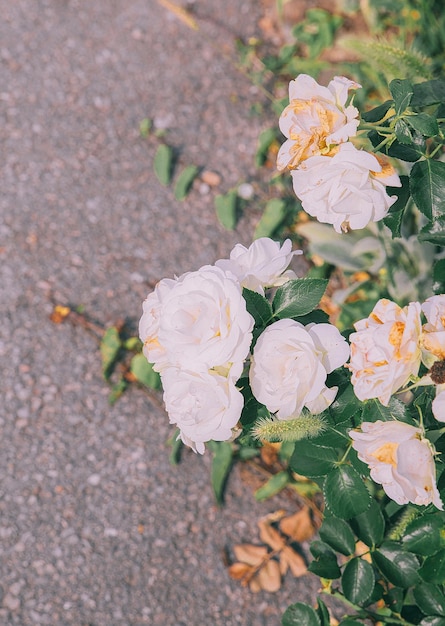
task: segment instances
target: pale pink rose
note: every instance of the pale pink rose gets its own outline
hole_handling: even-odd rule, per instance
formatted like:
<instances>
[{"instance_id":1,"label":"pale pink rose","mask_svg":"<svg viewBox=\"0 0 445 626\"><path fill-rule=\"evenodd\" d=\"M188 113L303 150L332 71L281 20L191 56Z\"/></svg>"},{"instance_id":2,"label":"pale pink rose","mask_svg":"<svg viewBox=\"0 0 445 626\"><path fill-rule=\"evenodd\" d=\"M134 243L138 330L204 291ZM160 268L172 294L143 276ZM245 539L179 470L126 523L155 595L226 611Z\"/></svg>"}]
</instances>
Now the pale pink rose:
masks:
<instances>
[{"instance_id":1,"label":"pale pink rose","mask_svg":"<svg viewBox=\"0 0 445 626\"><path fill-rule=\"evenodd\" d=\"M445 422L445 384L439 384L436 388L436 394L435 398L432 403L432 411L435 419L441 422Z\"/></svg>"},{"instance_id":2,"label":"pale pink rose","mask_svg":"<svg viewBox=\"0 0 445 626\"><path fill-rule=\"evenodd\" d=\"M292 170L299 166L301 162L310 157L328 152L331 146L347 141L350 137L355 136L359 122L357 109L351 105L346 106L350 89L358 89L360 85L344 77L336 77L325 87L320 85L311 77L305 74L301 74L289 84L289 104L282 113L279 120L280 131L288 138L280 148L277 159L277 166L279 170L288 169Z\"/></svg>"},{"instance_id":3,"label":"pale pink rose","mask_svg":"<svg viewBox=\"0 0 445 626\"><path fill-rule=\"evenodd\" d=\"M431 367L436 360L445 361L445 294L430 296L422 305L422 310L427 320L423 327L422 339L423 361L427 367Z\"/></svg>"},{"instance_id":4,"label":"pale pink rose","mask_svg":"<svg viewBox=\"0 0 445 626\"><path fill-rule=\"evenodd\" d=\"M376 222L384 218L397 197L386 194L386 185L401 187L400 179L391 166L385 164L384 168L373 154L355 148L352 143L348 142L341 145L332 156L316 156L309 158L296 169L291 172L295 194L301 201L304 210L320 222L331 224L337 232L360 229L364 228L370 222Z\"/></svg>"},{"instance_id":5,"label":"pale pink rose","mask_svg":"<svg viewBox=\"0 0 445 626\"><path fill-rule=\"evenodd\" d=\"M238 422L242 411L244 402L243 395L235 386L233 381L212 371L199 373L168 367L161 372L164 395L164 402L171 423L179 427L181 440L196 452L203 454L205 449L205 443L211 440L220 441L229 440L232 436L232 430Z\"/></svg>"},{"instance_id":6,"label":"pale pink rose","mask_svg":"<svg viewBox=\"0 0 445 626\"><path fill-rule=\"evenodd\" d=\"M336 328L328 324L321 324L305 326L291 319L282 319L268 326L260 336L255 346L250 368L250 382L252 391L257 400L263 404L281 420L299 416L304 406L314 414L322 412L330 405L336 396L337 388L326 388L327 374L345 363L349 355L348 345Z\"/></svg>"},{"instance_id":7,"label":"pale pink rose","mask_svg":"<svg viewBox=\"0 0 445 626\"><path fill-rule=\"evenodd\" d=\"M279 286L296 277L295 273L290 270L286 271L294 255L302 254L302 250L292 251L292 243L289 238L281 245L269 238L265 237L255 240L248 249L241 244L237 244L230 253L230 258L218 260L215 265L226 271L232 272L237 278L243 287L264 295L264 289L268 287Z\"/></svg>"},{"instance_id":8,"label":"pale pink rose","mask_svg":"<svg viewBox=\"0 0 445 626\"><path fill-rule=\"evenodd\" d=\"M381 484L386 494L393 500L401 505L410 502L417 505L426 505L433 503L438 509L443 510L443 505L436 484L436 473L432 448L428 440L422 438L422 431L418 428L398 421L378 421L374 423L366 422L362 423L360 431L353 430L349 432L353 447L357 452L358 458L369 466L371 478L377 483Z\"/></svg>"},{"instance_id":9,"label":"pale pink rose","mask_svg":"<svg viewBox=\"0 0 445 626\"><path fill-rule=\"evenodd\" d=\"M144 344L144 353L148 361L154 364L154 369L161 372L165 367L173 366L199 372L215 368L223 369L225 374L236 380L241 374L244 362L249 352L251 342L254 319L247 311L240 284L233 275L213 266L204 266L200 270L184 274L175 280L162 280L153 293L149 295L143 306L143 314L139 324L140 337Z\"/></svg>"},{"instance_id":10,"label":"pale pink rose","mask_svg":"<svg viewBox=\"0 0 445 626\"><path fill-rule=\"evenodd\" d=\"M421 324L419 303L411 303L403 308L386 299L380 299L368 318L359 321L353 325L357 332L351 334L349 338L351 346L351 359L347 367L352 371L351 381L353 385L355 394L361 401L377 397L383 405L387 406L392 395L403 387L410 379L418 373L421 359L420 340Z\"/></svg>"}]
</instances>

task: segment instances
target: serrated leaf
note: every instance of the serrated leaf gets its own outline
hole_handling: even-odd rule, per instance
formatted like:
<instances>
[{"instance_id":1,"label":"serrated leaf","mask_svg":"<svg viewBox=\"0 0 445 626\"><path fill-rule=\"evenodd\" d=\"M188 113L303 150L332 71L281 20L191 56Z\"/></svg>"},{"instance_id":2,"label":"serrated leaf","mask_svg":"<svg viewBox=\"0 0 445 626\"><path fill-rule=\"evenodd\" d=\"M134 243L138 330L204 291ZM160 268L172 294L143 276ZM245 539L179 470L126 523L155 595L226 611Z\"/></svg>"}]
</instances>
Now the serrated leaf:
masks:
<instances>
[{"instance_id":1,"label":"serrated leaf","mask_svg":"<svg viewBox=\"0 0 445 626\"><path fill-rule=\"evenodd\" d=\"M271 477L266 483L256 490L254 495L256 500L261 501L265 500L275 495L281 491L286 487L289 482L289 474L285 471L281 471Z\"/></svg>"},{"instance_id":2,"label":"serrated leaf","mask_svg":"<svg viewBox=\"0 0 445 626\"><path fill-rule=\"evenodd\" d=\"M302 279L290 280L277 289L273 302L273 307L274 315L280 319L296 317L306 315L316 308L320 301L326 289L328 281L325 279L320 279L300 278Z\"/></svg>"},{"instance_id":3,"label":"serrated leaf","mask_svg":"<svg viewBox=\"0 0 445 626\"><path fill-rule=\"evenodd\" d=\"M385 528L385 521L379 505L372 499L369 508L363 513L350 520L351 527L359 539L368 546L372 548L379 545L383 540Z\"/></svg>"},{"instance_id":4,"label":"serrated leaf","mask_svg":"<svg viewBox=\"0 0 445 626\"><path fill-rule=\"evenodd\" d=\"M130 370L131 372L139 382L152 389L160 389L161 385L161 380L159 374L153 370L153 366L147 360L145 356L141 353L138 353L132 359L130 365Z\"/></svg>"},{"instance_id":5,"label":"serrated leaf","mask_svg":"<svg viewBox=\"0 0 445 626\"><path fill-rule=\"evenodd\" d=\"M243 296L246 302L247 311L251 314L255 321L255 325L259 327L263 327L272 319L273 315L272 308L268 300L264 296L245 288L243 290Z\"/></svg>"},{"instance_id":6,"label":"serrated leaf","mask_svg":"<svg viewBox=\"0 0 445 626\"><path fill-rule=\"evenodd\" d=\"M404 119L400 119L396 122L394 130L397 138L400 143L406 145L410 145L412 142L412 137L411 132L409 128Z\"/></svg>"},{"instance_id":7,"label":"serrated leaf","mask_svg":"<svg viewBox=\"0 0 445 626\"><path fill-rule=\"evenodd\" d=\"M368 509L370 504L370 495L364 484L363 480L355 469L347 465L341 465L330 472L326 477L323 488L323 492L328 509L336 516L343 519L349 519L358 515Z\"/></svg>"},{"instance_id":8,"label":"serrated leaf","mask_svg":"<svg viewBox=\"0 0 445 626\"><path fill-rule=\"evenodd\" d=\"M174 189L174 194L176 199L180 201L185 199L189 192L193 182L197 175L199 171L198 166L190 165L185 167L179 175L176 181Z\"/></svg>"},{"instance_id":9,"label":"serrated leaf","mask_svg":"<svg viewBox=\"0 0 445 626\"><path fill-rule=\"evenodd\" d=\"M232 190L223 195L217 195L214 202L217 217L222 226L228 230L232 230L235 228L237 220L237 200L238 198L236 190Z\"/></svg>"},{"instance_id":10,"label":"serrated leaf","mask_svg":"<svg viewBox=\"0 0 445 626\"><path fill-rule=\"evenodd\" d=\"M316 445L306 440L295 442L294 451L289 463L292 470L298 474L310 478L324 476L330 472L334 467L338 459L337 451L329 447Z\"/></svg>"},{"instance_id":11,"label":"serrated leaf","mask_svg":"<svg viewBox=\"0 0 445 626\"><path fill-rule=\"evenodd\" d=\"M211 472L211 482L215 498L218 504L221 504L223 500L224 487L232 465L233 453L234 453L232 444L224 441L220 442L211 441L212 442L207 443L213 454Z\"/></svg>"},{"instance_id":12,"label":"serrated leaf","mask_svg":"<svg viewBox=\"0 0 445 626\"><path fill-rule=\"evenodd\" d=\"M424 556L430 556L442 549L445 548L445 532L444 534L445 522L444 515L440 513L434 514L427 514L412 521L406 529L402 537L402 545L409 551Z\"/></svg>"},{"instance_id":13,"label":"serrated leaf","mask_svg":"<svg viewBox=\"0 0 445 626\"><path fill-rule=\"evenodd\" d=\"M431 556L426 558L422 566L419 571L421 578L427 582L437 584L445 584L445 549L443 549Z\"/></svg>"},{"instance_id":14,"label":"serrated leaf","mask_svg":"<svg viewBox=\"0 0 445 626\"><path fill-rule=\"evenodd\" d=\"M282 621L281 622L282 626L320 626L320 621L314 609L308 605L303 603L296 603L289 606L286 610L282 617Z\"/></svg>"},{"instance_id":15,"label":"serrated leaf","mask_svg":"<svg viewBox=\"0 0 445 626\"><path fill-rule=\"evenodd\" d=\"M398 587L407 588L413 586L419 582L419 577L418 573L419 567L419 561L416 555L409 552L405 552L399 544L395 542L384 542L379 549L372 553L372 560L389 582Z\"/></svg>"},{"instance_id":16,"label":"serrated leaf","mask_svg":"<svg viewBox=\"0 0 445 626\"><path fill-rule=\"evenodd\" d=\"M436 585L423 583L423 584L418 585L413 589L413 593L415 600L422 612L426 615L436 615L444 617L445 615L445 597L441 589Z\"/></svg>"},{"instance_id":17,"label":"serrated leaf","mask_svg":"<svg viewBox=\"0 0 445 626\"><path fill-rule=\"evenodd\" d=\"M426 113L420 113L413 115L409 115L405 117L405 121L415 130L419 132L423 135L427 137L432 137L436 136L439 132L438 124L436 119L430 115Z\"/></svg>"},{"instance_id":18,"label":"serrated leaf","mask_svg":"<svg viewBox=\"0 0 445 626\"><path fill-rule=\"evenodd\" d=\"M411 101L411 107L423 107L443 103L445 100L445 80L441 79L435 79L413 85L413 95Z\"/></svg>"},{"instance_id":19,"label":"serrated leaf","mask_svg":"<svg viewBox=\"0 0 445 626\"><path fill-rule=\"evenodd\" d=\"M393 397L392 397L388 406L382 405L379 400L375 399L368 400L364 403L362 417L362 421L367 422L375 422L379 420L384 421L390 421L395 419L399 421L408 421L408 412L405 404Z\"/></svg>"},{"instance_id":20,"label":"serrated leaf","mask_svg":"<svg viewBox=\"0 0 445 626\"><path fill-rule=\"evenodd\" d=\"M287 203L283 200L279 198L272 198L267 203L262 216L255 229L253 238L257 239L261 237L269 237L273 235L278 228L283 222L287 215Z\"/></svg>"},{"instance_id":21,"label":"serrated leaf","mask_svg":"<svg viewBox=\"0 0 445 626\"><path fill-rule=\"evenodd\" d=\"M384 103L376 107L369 111L363 112L362 111L361 116L364 121L373 123L381 121L389 110L393 105L393 100L389 100Z\"/></svg>"},{"instance_id":22,"label":"serrated leaf","mask_svg":"<svg viewBox=\"0 0 445 626\"><path fill-rule=\"evenodd\" d=\"M172 176L173 156L173 151L171 147L165 144L160 144L155 154L154 161L154 170L157 177L161 184L165 186L169 185Z\"/></svg>"},{"instance_id":23,"label":"serrated leaf","mask_svg":"<svg viewBox=\"0 0 445 626\"><path fill-rule=\"evenodd\" d=\"M320 577L332 580L340 578L341 574L341 571L338 565L337 558L335 554L328 545L322 541L316 540L311 543L310 549L315 559L309 565L308 570Z\"/></svg>"},{"instance_id":24,"label":"serrated leaf","mask_svg":"<svg viewBox=\"0 0 445 626\"><path fill-rule=\"evenodd\" d=\"M445 247L445 216L440 216L433 221L429 222L423 227L419 233L418 237L419 241L424 242L429 242L433 244Z\"/></svg>"},{"instance_id":25,"label":"serrated leaf","mask_svg":"<svg viewBox=\"0 0 445 626\"><path fill-rule=\"evenodd\" d=\"M407 203L410 197L409 178L408 176L400 176L400 180L402 184L401 187L387 187L386 189L389 196L397 196L396 202L391 206L387 215L383 219L384 224L391 230L392 238L401 237L401 230L402 220Z\"/></svg>"},{"instance_id":26,"label":"serrated leaf","mask_svg":"<svg viewBox=\"0 0 445 626\"><path fill-rule=\"evenodd\" d=\"M438 616L429 616L422 619L418 626L445 626L445 618Z\"/></svg>"},{"instance_id":27,"label":"serrated leaf","mask_svg":"<svg viewBox=\"0 0 445 626\"><path fill-rule=\"evenodd\" d=\"M320 536L323 541L336 551L344 555L348 556L354 553L355 549L355 539L350 527L344 520L333 517L326 517L319 531Z\"/></svg>"},{"instance_id":28,"label":"serrated leaf","mask_svg":"<svg viewBox=\"0 0 445 626\"><path fill-rule=\"evenodd\" d=\"M445 163L428 159L415 163L410 174L410 188L412 197L418 208L428 219L434 221L438 218L445 216Z\"/></svg>"},{"instance_id":29,"label":"serrated leaf","mask_svg":"<svg viewBox=\"0 0 445 626\"><path fill-rule=\"evenodd\" d=\"M375 582L374 570L370 564L361 558L352 558L346 565L342 577L342 587L344 595L349 601L359 605L365 604L370 598L374 588Z\"/></svg>"},{"instance_id":30,"label":"serrated leaf","mask_svg":"<svg viewBox=\"0 0 445 626\"><path fill-rule=\"evenodd\" d=\"M411 101L414 92L412 83L407 79L395 79L390 82L389 88L394 100L396 112L398 115L404 112L409 105Z\"/></svg>"},{"instance_id":31,"label":"serrated leaf","mask_svg":"<svg viewBox=\"0 0 445 626\"><path fill-rule=\"evenodd\" d=\"M105 380L109 380L115 363L117 359L121 345L122 345L118 329L115 327L110 327L105 332L100 343L100 350L102 361L102 372Z\"/></svg>"}]
</instances>

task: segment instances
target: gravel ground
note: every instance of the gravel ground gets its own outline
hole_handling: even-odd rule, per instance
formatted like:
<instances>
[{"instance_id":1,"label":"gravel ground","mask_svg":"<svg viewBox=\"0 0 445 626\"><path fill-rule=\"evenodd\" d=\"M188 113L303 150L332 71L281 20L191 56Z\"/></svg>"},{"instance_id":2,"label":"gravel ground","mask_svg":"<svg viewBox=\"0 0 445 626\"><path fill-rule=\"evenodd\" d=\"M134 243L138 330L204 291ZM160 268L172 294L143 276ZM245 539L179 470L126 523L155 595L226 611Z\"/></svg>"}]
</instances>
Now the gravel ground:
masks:
<instances>
[{"instance_id":1,"label":"gravel ground","mask_svg":"<svg viewBox=\"0 0 445 626\"><path fill-rule=\"evenodd\" d=\"M196 163L222 175L222 191L254 175L253 156L262 121L248 114L258 95L232 64L234 36L255 35L259 9L257 0L198 0L193 4L201 29L194 32L154 0L0 0L1 138L3 146L0 224L0 357L2 364L0 426L1 515L0 520L0 625L103 626L184 626L279 625L281 611L291 602L310 598L317 586L315 578L287 579L280 594L252 594L229 579L222 557L223 548L257 537L256 520L278 506L276 501L258 505L236 470L229 481L226 507L216 509L209 482L209 457L185 453L179 469L170 465L165 441L171 433L165 413L138 388L128 392L110 408L96 341L83 328L50 323L51 301L79 304L105 325L125 316L136 322L151 282L225 257L236 241L250 241L253 217L244 219L236 234L225 231L215 221L212 194L195 188L184 203L176 202L171 189L160 186L151 169L156 142L139 137L139 122L146 117L153 118L157 127L164 127L184 163Z\"/></svg>"}]
</instances>

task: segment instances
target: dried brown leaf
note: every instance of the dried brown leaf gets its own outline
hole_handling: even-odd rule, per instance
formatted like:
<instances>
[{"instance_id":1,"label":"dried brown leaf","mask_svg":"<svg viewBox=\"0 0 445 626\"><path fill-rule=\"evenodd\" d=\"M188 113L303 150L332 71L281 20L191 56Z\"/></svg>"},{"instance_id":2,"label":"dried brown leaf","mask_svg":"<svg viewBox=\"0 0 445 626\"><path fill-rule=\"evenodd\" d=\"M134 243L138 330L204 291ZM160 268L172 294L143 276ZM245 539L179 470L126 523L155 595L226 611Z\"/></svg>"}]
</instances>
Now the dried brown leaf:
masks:
<instances>
[{"instance_id":1,"label":"dried brown leaf","mask_svg":"<svg viewBox=\"0 0 445 626\"><path fill-rule=\"evenodd\" d=\"M307 573L307 567L305 561L302 556L289 546L287 546L280 552L280 567L282 574L286 573L286 572L289 567L294 577L300 577Z\"/></svg>"},{"instance_id":2,"label":"dried brown leaf","mask_svg":"<svg viewBox=\"0 0 445 626\"><path fill-rule=\"evenodd\" d=\"M65 320L71 311L70 307L60 305L56 305L53 310L50 316L50 319L53 323L60 324Z\"/></svg>"},{"instance_id":3,"label":"dried brown leaf","mask_svg":"<svg viewBox=\"0 0 445 626\"><path fill-rule=\"evenodd\" d=\"M268 552L267 548L263 546L256 546L252 544L237 544L233 546L233 550L237 560L252 566L256 566L260 564L263 560L267 556Z\"/></svg>"},{"instance_id":4,"label":"dried brown leaf","mask_svg":"<svg viewBox=\"0 0 445 626\"><path fill-rule=\"evenodd\" d=\"M274 550L281 550L285 545L285 541L280 533L275 529L263 519L258 522L258 524L260 531L260 537L262 541L270 546Z\"/></svg>"},{"instance_id":5,"label":"dried brown leaf","mask_svg":"<svg viewBox=\"0 0 445 626\"><path fill-rule=\"evenodd\" d=\"M261 568L255 578L258 582L263 590L270 592L275 592L279 590L281 586L281 577L280 568L278 562L274 560L268 560Z\"/></svg>"},{"instance_id":6,"label":"dried brown leaf","mask_svg":"<svg viewBox=\"0 0 445 626\"><path fill-rule=\"evenodd\" d=\"M235 562L228 568L229 576L236 580L241 580L249 574L254 568L251 566L244 563Z\"/></svg>"},{"instance_id":7,"label":"dried brown leaf","mask_svg":"<svg viewBox=\"0 0 445 626\"><path fill-rule=\"evenodd\" d=\"M372 563L371 553L370 555L369 547L361 541L357 541L356 544L355 551L355 555L370 563Z\"/></svg>"},{"instance_id":8,"label":"dried brown leaf","mask_svg":"<svg viewBox=\"0 0 445 626\"><path fill-rule=\"evenodd\" d=\"M265 464L268 466L273 466L277 462L278 458L278 452L280 448L281 444L279 443L275 443L263 442L263 445L260 450L260 455L263 462Z\"/></svg>"},{"instance_id":9,"label":"dried brown leaf","mask_svg":"<svg viewBox=\"0 0 445 626\"><path fill-rule=\"evenodd\" d=\"M282 518L279 525L280 530L294 541L301 542L309 539L314 535L315 529L310 513L309 507L305 506L301 510L290 516Z\"/></svg>"}]
</instances>

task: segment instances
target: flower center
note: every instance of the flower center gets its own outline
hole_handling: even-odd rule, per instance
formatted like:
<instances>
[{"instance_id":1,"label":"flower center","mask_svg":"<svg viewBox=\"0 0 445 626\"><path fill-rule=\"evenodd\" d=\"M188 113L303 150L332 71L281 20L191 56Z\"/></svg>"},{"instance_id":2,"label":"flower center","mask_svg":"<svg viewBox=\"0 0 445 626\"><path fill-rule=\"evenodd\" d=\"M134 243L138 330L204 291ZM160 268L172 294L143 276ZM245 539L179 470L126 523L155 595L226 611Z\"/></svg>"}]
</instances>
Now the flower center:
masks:
<instances>
[{"instance_id":1,"label":"flower center","mask_svg":"<svg viewBox=\"0 0 445 626\"><path fill-rule=\"evenodd\" d=\"M379 462L389 464L393 467L397 467L397 460L396 456L399 443L393 442L388 442L383 445L374 451L371 455Z\"/></svg>"},{"instance_id":2,"label":"flower center","mask_svg":"<svg viewBox=\"0 0 445 626\"><path fill-rule=\"evenodd\" d=\"M435 384L441 384L445 383L445 360L441 360L443 361L438 361L434 362L432 366L430 371L431 379Z\"/></svg>"}]
</instances>

